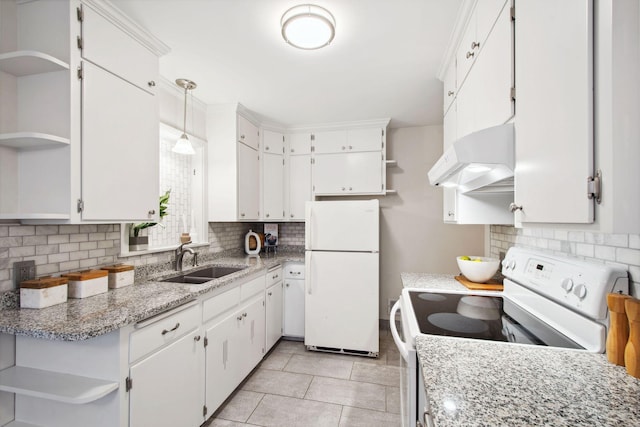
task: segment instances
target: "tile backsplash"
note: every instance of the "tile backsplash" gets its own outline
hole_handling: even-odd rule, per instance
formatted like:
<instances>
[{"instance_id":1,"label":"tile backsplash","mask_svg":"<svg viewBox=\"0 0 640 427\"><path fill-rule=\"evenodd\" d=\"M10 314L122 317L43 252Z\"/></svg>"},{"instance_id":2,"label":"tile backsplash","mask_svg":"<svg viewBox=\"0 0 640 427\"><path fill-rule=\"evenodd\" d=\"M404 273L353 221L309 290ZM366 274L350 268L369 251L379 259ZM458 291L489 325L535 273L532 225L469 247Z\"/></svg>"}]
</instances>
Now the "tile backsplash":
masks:
<instances>
[{"instance_id":1,"label":"tile backsplash","mask_svg":"<svg viewBox=\"0 0 640 427\"><path fill-rule=\"evenodd\" d=\"M137 266L166 263L174 259L173 251L166 251L120 258L120 224L50 225L28 225L0 224L0 292L14 289L13 276L13 262L35 260L38 275L56 275L67 272L93 268L121 262ZM250 228L262 230L262 226L258 224L240 223L208 223L209 246L196 251L214 254L229 250L244 248L244 236ZM304 246L304 223L280 223L280 246Z\"/></svg>"},{"instance_id":2,"label":"tile backsplash","mask_svg":"<svg viewBox=\"0 0 640 427\"><path fill-rule=\"evenodd\" d=\"M640 234L612 234L545 228L517 228L509 226L491 225L490 246L491 256L497 258L501 252L505 252L511 246L525 247L555 254L569 255L590 261L615 265L628 269L632 286L631 292L635 297L640 297Z\"/></svg>"}]
</instances>

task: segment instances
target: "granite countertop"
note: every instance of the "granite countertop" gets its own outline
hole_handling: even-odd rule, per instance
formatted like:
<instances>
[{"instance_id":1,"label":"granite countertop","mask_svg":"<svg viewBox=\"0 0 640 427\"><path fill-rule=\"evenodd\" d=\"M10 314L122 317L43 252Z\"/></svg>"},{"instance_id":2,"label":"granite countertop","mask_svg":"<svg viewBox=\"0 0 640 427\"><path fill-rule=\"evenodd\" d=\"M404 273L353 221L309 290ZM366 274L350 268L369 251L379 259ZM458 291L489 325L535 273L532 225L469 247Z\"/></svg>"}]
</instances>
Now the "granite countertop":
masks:
<instances>
[{"instance_id":1,"label":"granite countertop","mask_svg":"<svg viewBox=\"0 0 640 427\"><path fill-rule=\"evenodd\" d=\"M443 274L421 273L417 273L401 272L401 279L404 288L418 288L439 290L470 291L468 289L454 278L455 274Z\"/></svg>"},{"instance_id":2,"label":"granite countertop","mask_svg":"<svg viewBox=\"0 0 640 427\"><path fill-rule=\"evenodd\" d=\"M159 280L181 274L175 271L166 271L151 279L118 289L112 289L102 294L83 299L70 299L65 303L42 309L21 309L11 304L9 300L17 301L16 292L5 293L4 300L0 307L0 333L5 333L53 340L74 341L83 340L102 335L153 316L181 305L209 292L232 284L238 280L287 261L304 261L304 254L300 252L266 254L260 257L250 256L233 256L218 258L211 262L188 269L184 268L183 273L211 265L234 266L247 266L244 270L201 284L184 284L163 282Z\"/></svg>"},{"instance_id":3,"label":"granite countertop","mask_svg":"<svg viewBox=\"0 0 640 427\"><path fill-rule=\"evenodd\" d=\"M608 362L605 355L582 351L436 336L423 335L416 337L416 345L431 411L435 424L441 426L616 426L640 424L640 380L628 375L624 367L616 366Z\"/></svg>"}]
</instances>

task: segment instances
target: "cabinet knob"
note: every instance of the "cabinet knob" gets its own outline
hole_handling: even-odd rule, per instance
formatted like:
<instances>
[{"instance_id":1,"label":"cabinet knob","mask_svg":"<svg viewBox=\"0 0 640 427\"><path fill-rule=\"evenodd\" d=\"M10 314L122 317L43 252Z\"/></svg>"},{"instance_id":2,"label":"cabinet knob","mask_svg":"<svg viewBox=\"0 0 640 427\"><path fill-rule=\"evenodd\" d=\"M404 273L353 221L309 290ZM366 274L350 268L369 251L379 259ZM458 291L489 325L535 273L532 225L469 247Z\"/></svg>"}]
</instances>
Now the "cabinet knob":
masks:
<instances>
[{"instance_id":1,"label":"cabinet knob","mask_svg":"<svg viewBox=\"0 0 640 427\"><path fill-rule=\"evenodd\" d=\"M285 286L288 287L291 285L288 283L286 283Z\"/></svg>"},{"instance_id":2,"label":"cabinet knob","mask_svg":"<svg viewBox=\"0 0 640 427\"><path fill-rule=\"evenodd\" d=\"M344 146L342 146L342 150L345 150L347 148Z\"/></svg>"},{"instance_id":3,"label":"cabinet knob","mask_svg":"<svg viewBox=\"0 0 640 427\"><path fill-rule=\"evenodd\" d=\"M290 152L294 153L292 152L294 152L296 151L292 148L291 147Z\"/></svg>"},{"instance_id":4,"label":"cabinet knob","mask_svg":"<svg viewBox=\"0 0 640 427\"><path fill-rule=\"evenodd\" d=\"M247 317L247 313L246 312L241 315L245 318Z\"/></svg>"},{"instance_id":5,"label":"cabinet knob","mask_svg":"<svg viewBox=\"0 0 640 427\"><path fill-rule=\"evenodd\" d=\"M150 215L155 215L156 212L155 209L151 209L153 210L149 210L148 213Z\"/></svg>"},{"instance_id":6,"label":"cabinet knob","mask_svg":"<svg viewBox=\"0 0 640 427\"><path fill-rule=\"evenodd\" d=\"M509 206L509 210L512 212L515 212L519 210L521 211L523 210L523 206L519 206L516 204L512 202Z\"/></svg>"},{"instance_id":7,"label":"cabinet knob","mask_svg":"<svg viewBox=\"0 0 640 427\"><path fill-rule=\"evenodd\" d=\"M476 54L473 52L467 52L466 54L466 58L468 59L474 56Z\"/></svg>"},{"instance_id":8,"label":"cabinet knob","mask_svg":"<svg viewBox=\"0 0 640 427\"><path fill-rule=\"evenodd\" d=\"M245 216L245 213L241 213L240 216L243 217Z\"/></svg>"},{"instance_id":9,"label":"cabinet knob","mask_svg":"<svg viewBox=\"0 0 640 427\"><path fill-rule=\"evenodd\" d=\"M349 187L349 191L352 191L352 187Z\"/></svg>"},{"instance_id":10,"label":"cabinet knob","mask_svg":"<svg viewBox=\"0 0 640 427\"><path fill-rule=\"evenodd\" d=\"M268 151L269 149L269 147L267 146L265 146L265 151Z\"/></svg>"},{"instance_id":11,"label":"cabinet knob","mask_svg":"<svg viewBox=\"0 0 640 427\"><path fill-rule=\"evenodd\" d=\"M241 313L240 315L235 318L240 321L240 319L241 321L243 317Z\"/></svg>"},{"instance_id":12,"label":"cabinet knob","mask_svg":"<svg viewBox=\"0 0 640 427\"><path fill-rule=\"evenodd\" d=\"M293 212L292 214L291 212L290 217L293 218L294 216Z\"/></svg>"},{"instance_id":13,"label":"cabinet knob","mask_svg":"<svg viewBox=\"0 0 640 427\"><path fill-rule=\"evenodd\" d=\"M149 81L148 84L149 87L155 87L156 85L155 81Z\"/></svg>"},{"instance_id":14,"label":"cabinet knob","mask_svg":"<svg viewBox=\"0 0 640 427\"><path fill-rule=\"evenodd\" d=\"M266 216L268 219L270 215L267 213Z\"/></svg>"},{"instance_id":15,"label":"cabinet knob","mask_svg":"<svg viewBox=\"0 0 640 427\"><path fill-rule=\"evenodd\" d=\"M450 212L449 210L448 215L450 217L454 216L454 214L451 210Z\"/></svg>"},{"instance_id":16,"label":"cabinet knob","mask_svg":"<svg viewBox=\"0 0 640 427\"><path fill-rule=\"evenodd\" d=\"M345 191L345 187L342 187L342 191Z\"/></svg>"},{"instance_id":17,"label":"cabinet knob","mask_svg":"<svg viewBox=\"0 0 640 427\"><path fill-rule=\"evenodd\" d=\"M450 96L451 96L455 93L452 91L448 91L447 95Z\"/></svg>"},{"instance_id":18,"label":"cabinet knob","mask_svg":"<svg viewBox=\"0 0 640 427\"><path fill-rule=\"evenodd\" d=\"M480 45L480 43L475 41L471 43L471 49L474 49L479 47Z\"/></svg>"},{"instance_id":19,"label":"cabinet knob","mask_svg":"<svg viewBox=\"0 0 640 427\"><path fill-rule=\"evenodd\" d=\"M272 292L268 292L268 296L272 296Z\"/></svg>"},{"instance_id":20,"label":"cabinet knob","mask_svg":"<svg viewBox=\"0 0 640 427\"><path fill-rule=\"evenodd\" d=\"M245 135L241 135L240 138L240 139L244 140L245 139Z\"/></svg>"},{"instance_id":21,"label":"cabinet knob","mask_svg":"<svg viewBox=\"0 0 640 427\"><path fill-rule=\"evenodd\" d=\"M350 144L348 148L350 149L348 150L350 150L354 149L353 148Z\"/></svg>"},{"instance_id":22,"label":"cabinet knob","mask_svg":"<svg viewBox=\"0 0 640 427\"><path fill-rule=\"evenodd\" d=\"M201 337L202 336L198 335L194 337L194 341L198 342L199 340L200 342Z\"/></svg>"}]
</instances>

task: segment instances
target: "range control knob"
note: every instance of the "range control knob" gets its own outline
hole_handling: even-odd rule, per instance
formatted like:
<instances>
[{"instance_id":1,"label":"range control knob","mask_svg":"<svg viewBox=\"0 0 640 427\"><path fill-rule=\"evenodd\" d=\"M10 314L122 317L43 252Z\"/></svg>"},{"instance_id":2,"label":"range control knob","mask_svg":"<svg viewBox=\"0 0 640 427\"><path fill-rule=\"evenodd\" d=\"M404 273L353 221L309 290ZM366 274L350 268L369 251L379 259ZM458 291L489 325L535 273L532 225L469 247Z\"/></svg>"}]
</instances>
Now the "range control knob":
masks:
<instances>
[{"instance_id":1,"label":"range control knob","mask_svg":"<svg viewBox=\"0 0 640 427\"><path fill-rule=\"evenodd\" d=\"M572 279L568 278L562 281L561 286L566 292L567 293L569 293L573 288L573 284L574 286Z\"/></svg>"},{"instance_id":2,"label":"range control knob","mask_svg":"<svg viewBox=\"0 0 640 427\"><path fill-rule=\"evenodd\" d=\"M516 261L515 260L511 260L509 264L509 268L513 269L511 270L515 269L516 265Z\"/></svg>"},{"instance_id":3,"label":"range control knob","mask_svg":"<svg viewBox=\"0 0 640 427\"><path fill-rule=\"evenodd\" d=\"M508 265L509 263L507 259L503 259L501 263L503 268L507 269L509 268Z\"/></svg>"},{"instance_id":4,"label":"range control knob","mask_svg":"<svg viewBox=\"0 0 640 427\"><path fill-rule=\"evenodd\" d=\"M579 284L574 288L573 293L581 300L582 300L586 297L587 293L587 287L583 284Z\"/></svg>"}]
</instances>

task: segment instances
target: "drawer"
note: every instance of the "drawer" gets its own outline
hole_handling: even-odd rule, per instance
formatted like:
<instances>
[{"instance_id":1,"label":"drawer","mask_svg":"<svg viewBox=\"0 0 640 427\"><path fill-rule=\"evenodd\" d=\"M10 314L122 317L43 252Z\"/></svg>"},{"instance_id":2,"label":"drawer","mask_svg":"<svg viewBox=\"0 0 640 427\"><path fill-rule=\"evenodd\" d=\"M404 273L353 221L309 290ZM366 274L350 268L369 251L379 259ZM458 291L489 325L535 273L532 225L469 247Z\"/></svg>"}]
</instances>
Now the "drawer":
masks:
<instances>
[{"instance_id":1,"label":"drawer","mask_svg":"<svg viewBox=\"0 0 640 427\"><path fill-rule=\"evenodd\" d=\"M265 277L266 276L262 275L248 282L241 285L240 290L241 301L244 301L249 298L261 292L264 293L265 289Z\"/></svg>"},{"instance_id":2,"label":"drawer","mask_svg":"<svg viewBox=\"0 0 640 427\"><path fill-rule=\"evenodd\" d=\"M139 330L133 332L130 337L130 363L142 357L185 335L198 327L200 323L199 306L195 301L185 306L179 307L170 312L161 314L155 317L139 323L136 326Z\"/></svg>"},{"instance_id":3,"label":"drawer","mask_svg":"<svg viewBox=\"0 0 640 427\"><path fill-rule=\"evenodd\" d=\"M281 266L277 266L279 267L271 269L266 273L265 277L266 281L266 286L267 288L277 283L282 281L283 277L283 270Z\"/></svg>"},{"instance_id":4,"label":"drawer","mask_svg":"<svg viewBox=\"0 0 640 427\"><path fill-rule=\"evenodd\" d=\"M208 299L203 304L203 323L237 306L240 300L240 287L236 287L232 289Z\"/></svg>"},{"instance_id":5,"label":"drawer","mask_svg":"<svg viewBox=\"0 0 640 427\"><path fill-rule=\"evenodd\" d=\"M284 269L284 279L304 279L305 273L305 264L301 262L294 262L296 263L290 262L292 263L286 263Z\"/></svg>"}]
</instances>

